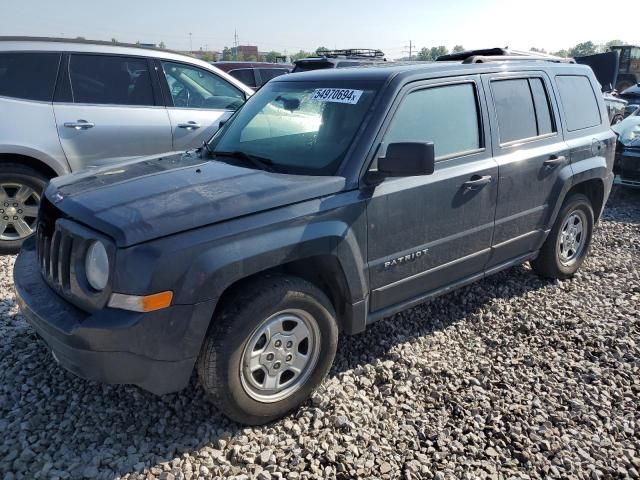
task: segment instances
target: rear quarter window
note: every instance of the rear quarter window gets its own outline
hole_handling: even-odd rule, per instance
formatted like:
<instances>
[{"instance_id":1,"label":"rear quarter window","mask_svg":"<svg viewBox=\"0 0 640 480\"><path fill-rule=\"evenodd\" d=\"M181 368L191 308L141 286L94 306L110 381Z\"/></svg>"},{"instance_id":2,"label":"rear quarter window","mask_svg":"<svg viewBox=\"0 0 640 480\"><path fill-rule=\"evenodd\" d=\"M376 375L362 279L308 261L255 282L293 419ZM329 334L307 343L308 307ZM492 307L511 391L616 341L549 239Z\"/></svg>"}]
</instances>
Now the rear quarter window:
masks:
<instances>
[{"instance_id":1,"label":"rear quarter window","mask_svg":"<svg viewBox=\"0 0 640 480\"><path fill-rule=\"evenodd\" d=\"M561 102L564 112L568 131L576 131L600 125L601 121L600 111L596 96L588 76L572 75L555 76Z\"/></svg>"},{"instance_id":2,"label":"rear quarter window","mask_svg":"<svg viewBox=\"0 0 640 480\"><path fill-rule=\"evenodd\" d=\"M61 54L57 53L45 53L17 52L15 53L0 53L0 96L39 101L52 101Z\"/></svg>"}]
</instances>

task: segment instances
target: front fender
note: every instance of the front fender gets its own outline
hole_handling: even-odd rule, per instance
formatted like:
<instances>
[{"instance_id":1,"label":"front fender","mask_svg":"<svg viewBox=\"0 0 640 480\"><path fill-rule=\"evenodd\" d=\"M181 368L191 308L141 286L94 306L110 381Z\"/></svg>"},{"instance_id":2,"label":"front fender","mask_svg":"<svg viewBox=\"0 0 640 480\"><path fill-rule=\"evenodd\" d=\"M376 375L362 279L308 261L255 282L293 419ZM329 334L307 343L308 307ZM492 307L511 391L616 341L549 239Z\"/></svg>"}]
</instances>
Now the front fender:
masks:
<instances>
[{"instance_id":1,"label":"front fender","mask_svg":"<svg viewBox=\"0 0 640 480\"><path fill-rule=\"evenodd\" d=\"M363 299L365 289L364 258L355 235L348 224L337 221L327 221L306 225L298 225L266 232L256 236L247 237L228 243L214 246L198 255L185 275L184 282L176 296L175 303L195 303L219 298L229 286L244 278L295 261L317 256L333 255L341 266L346 277L350 296L353 302Z\"/></svg>"}]
</instances>

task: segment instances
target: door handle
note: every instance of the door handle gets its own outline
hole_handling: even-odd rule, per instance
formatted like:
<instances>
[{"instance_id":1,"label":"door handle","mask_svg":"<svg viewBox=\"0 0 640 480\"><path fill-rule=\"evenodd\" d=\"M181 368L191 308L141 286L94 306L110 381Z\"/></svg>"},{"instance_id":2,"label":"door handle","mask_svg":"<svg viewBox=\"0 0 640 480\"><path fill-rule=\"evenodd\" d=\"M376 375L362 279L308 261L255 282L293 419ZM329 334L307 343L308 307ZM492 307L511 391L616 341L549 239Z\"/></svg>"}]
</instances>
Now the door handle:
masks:
<instances>
[{"instance_id":1,"label":"door handle","mask_svg":"<svg viewBox=\"0 0 640 480\"><path fill-rule=\"evenodd\" d=\"M181 123L177 125L179 129L180 128L181 128L189 130L194 130L198 129L202 126L194 121L190 121L186 123Z\"/></svg>"},{"instance_id":2,"label":"door handle","mask_svg":"<svg viewBox=\"0 0 640 480\"><path fill-rule=\"evenodd\" d=\"M560 156L552 155L550 158L544 161L543 165L548 168L553 168L565 162L566 161L566 157L564 155Z\"/></svg>"},{"instance_id":3,"label":"door handle","mask_svg":"<svg viewBox=\"0 0 640 480\"><path fill-rule=\"evenodd\" d=\"M64 127L68 128L72 128L76 130L86 130L94 127L95 125L94 123L86 121L81 119L82 120L78 120L75 122L66 122L64 123Z\"/></svg>"},{"instance_id":4,"label":"door handle","mask_svg":"<svg viewBox=\"0 0 640 480\"><path fill-rule=\"evenodd\" d=\"M463 187L467 190L472 190L480 188L492 182L492 176L488 175L483 176L475 175L468 181L463 183Z\"/></svg>"}]
</instances>

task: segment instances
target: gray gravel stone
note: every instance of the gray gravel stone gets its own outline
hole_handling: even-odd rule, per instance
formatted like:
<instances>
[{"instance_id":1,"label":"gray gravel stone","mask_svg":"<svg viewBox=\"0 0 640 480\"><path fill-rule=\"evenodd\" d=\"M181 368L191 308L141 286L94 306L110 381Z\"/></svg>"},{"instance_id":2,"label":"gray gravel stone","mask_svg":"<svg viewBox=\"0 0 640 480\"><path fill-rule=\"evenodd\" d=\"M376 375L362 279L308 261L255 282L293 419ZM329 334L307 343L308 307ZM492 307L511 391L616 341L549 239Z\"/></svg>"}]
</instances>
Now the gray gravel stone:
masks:
<instances>
[{"instance_id":1,"label":"gray gravel stone","mask_svg":"<svg viewBox=\"0 0 640 480\"><path fill-rule=\"evenodd\" d=\"M0 257L0 471L6 480L39 478L154 479L192 480L227 477L260 479L389 478L419 479L640 478L640 193L618 191L608 206L595 234L593 248L581 271L570 281L548 281L535 276L527 265L516 267L372 325L365 334L341 339L333 370L308 403L285 419L262 427L245 428L223 418L209 402L194 380L184 392L158 397L131 386L108 386L76 378L57 365L47 349L17 311L12 282L13 257Z\"/></svg>"}]
</instances>

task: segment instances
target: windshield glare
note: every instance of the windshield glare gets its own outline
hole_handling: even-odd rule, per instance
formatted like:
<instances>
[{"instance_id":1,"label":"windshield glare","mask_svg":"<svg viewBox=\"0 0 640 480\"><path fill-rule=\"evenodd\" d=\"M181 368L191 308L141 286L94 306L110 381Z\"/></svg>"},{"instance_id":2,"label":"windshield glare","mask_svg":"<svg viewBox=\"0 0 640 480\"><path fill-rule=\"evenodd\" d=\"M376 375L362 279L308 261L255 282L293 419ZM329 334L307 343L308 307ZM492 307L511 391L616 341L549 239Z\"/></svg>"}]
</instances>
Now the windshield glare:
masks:
<instances>
[{"instance_id":1,"label":"windshield glare","mask_svg":"<svg viewBox=\"0 0 640 480\"><path fill-rule=\"evenodd\" d=\"M263 158L279 172L315 175L329 175L334 174L345 155L373 100L376 91L369 87L338 87L316 82L274 82L266 85L230 120L220 134L214 137L211 144L212 152L241 152Z\"/></svg>"}]
</instances>

